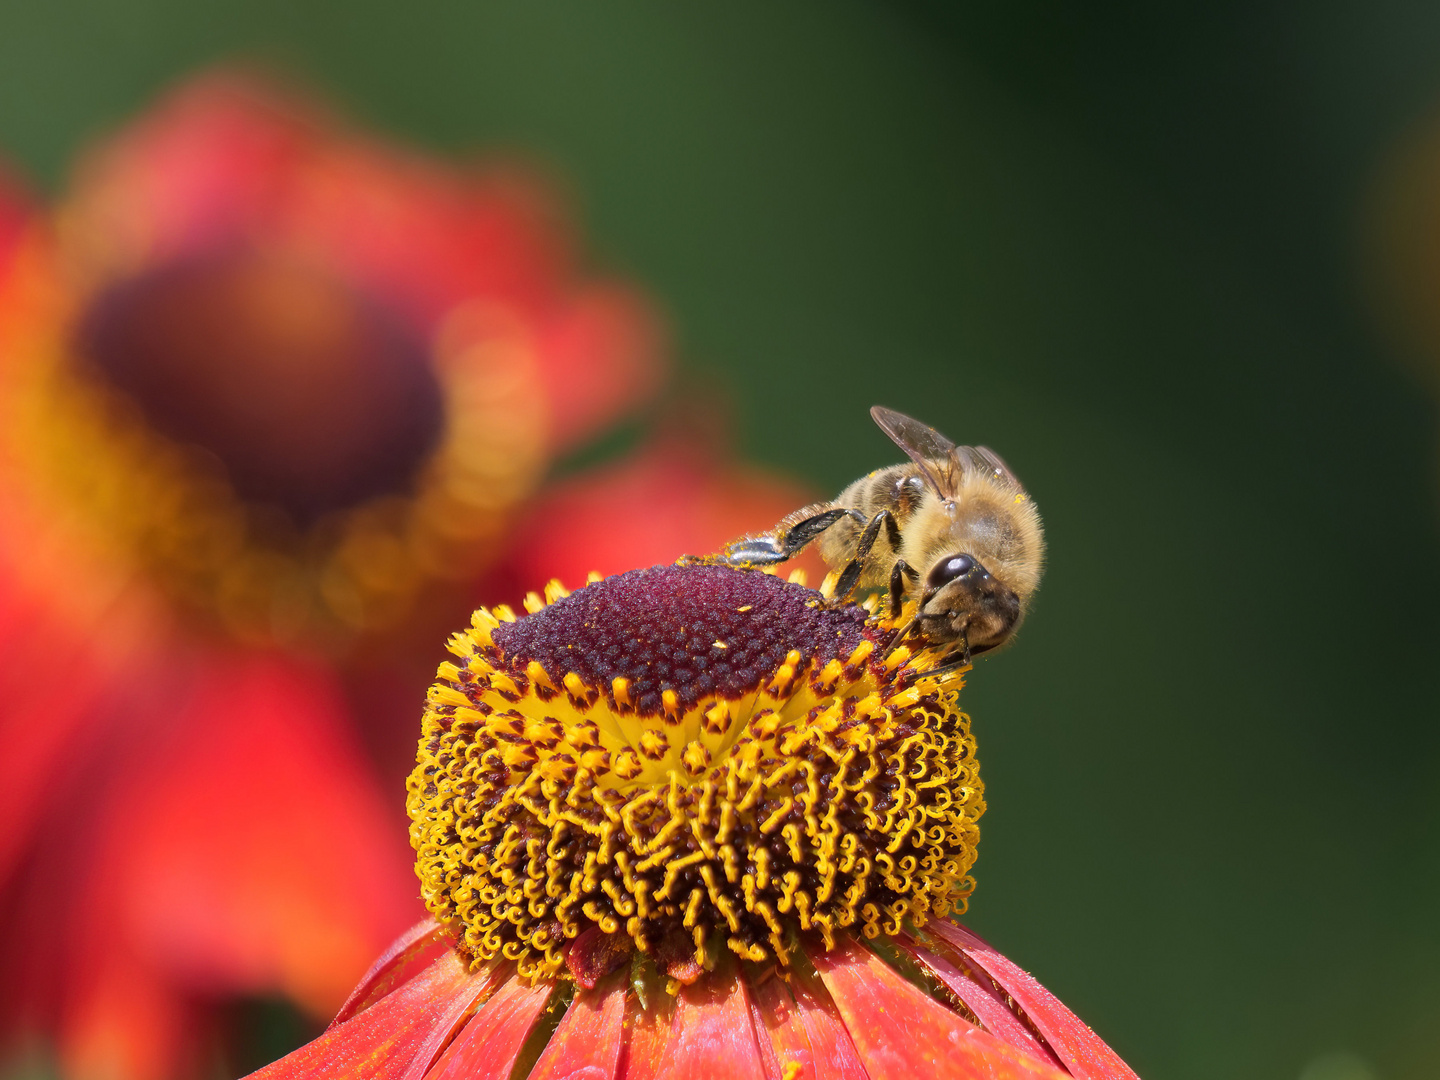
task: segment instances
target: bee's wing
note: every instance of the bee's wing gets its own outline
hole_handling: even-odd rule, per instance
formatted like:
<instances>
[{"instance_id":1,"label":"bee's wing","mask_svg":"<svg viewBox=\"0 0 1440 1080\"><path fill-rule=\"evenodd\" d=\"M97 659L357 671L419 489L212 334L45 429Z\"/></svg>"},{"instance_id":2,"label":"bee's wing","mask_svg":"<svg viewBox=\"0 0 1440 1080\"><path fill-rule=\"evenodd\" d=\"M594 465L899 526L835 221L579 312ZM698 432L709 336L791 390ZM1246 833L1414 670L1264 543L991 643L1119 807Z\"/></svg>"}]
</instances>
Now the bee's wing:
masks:
<instances>
[{"instance_id":1,"label":"bee's wing","mask_svg":"<svg viewBox=\"0 0 1440 1080\"><path fill-rule=\"evenodd\" d=\"M961 478L971 463L961 457L961 452L971 448L957 448L955 444L930 426L894 410L876 405L869 412L879 427L914 461L936 492L944 499L951 499L958 493Z\"/></svg>"},{"instance_id":2,"label":"bee's wing","mask_svg":"<svg viewBox=\"0 0 1440 1080\"><path fill-rule=\"evenodd\" d=\"M1023 487L1007 464L990 448L984 446L959 448L959 452L968 454L977 470L988 475L992 480L1023 491Z\"/></svg>"}]
</instances>

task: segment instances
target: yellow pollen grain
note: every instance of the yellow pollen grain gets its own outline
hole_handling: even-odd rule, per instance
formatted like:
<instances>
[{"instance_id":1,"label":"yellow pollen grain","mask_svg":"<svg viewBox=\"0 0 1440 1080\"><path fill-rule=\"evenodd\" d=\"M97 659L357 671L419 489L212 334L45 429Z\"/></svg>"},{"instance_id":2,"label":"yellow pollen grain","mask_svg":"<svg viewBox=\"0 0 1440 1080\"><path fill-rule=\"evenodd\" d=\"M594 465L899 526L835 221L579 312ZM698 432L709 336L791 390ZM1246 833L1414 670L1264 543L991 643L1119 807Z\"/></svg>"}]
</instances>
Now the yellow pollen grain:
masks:
<instances>
[{"instance_id":1,"label":"yellow pollen grain","mask_svg":"<svg viewBox=\"0 0 1440 1080\"><path fill-rule=\"evenodd\" d=\"M724 649L728 649L728 645L724 642L719 640L717 640L712 643L714 648Z\"/></svg>"}]
</instances>

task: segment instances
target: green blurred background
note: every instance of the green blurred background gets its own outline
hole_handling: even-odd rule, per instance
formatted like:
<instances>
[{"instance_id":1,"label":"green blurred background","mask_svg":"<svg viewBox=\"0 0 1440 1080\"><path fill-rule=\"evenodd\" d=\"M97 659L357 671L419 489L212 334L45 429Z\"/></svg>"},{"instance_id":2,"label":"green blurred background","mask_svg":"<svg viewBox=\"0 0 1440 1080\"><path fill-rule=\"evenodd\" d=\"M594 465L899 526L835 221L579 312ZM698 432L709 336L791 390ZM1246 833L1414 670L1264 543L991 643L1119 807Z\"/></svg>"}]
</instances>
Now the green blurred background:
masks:
<instances>
[{"instance_id":1,"label":"green blurred background","mask_svg":"<svg viewBox=\"0 0 1440 1080\"><path fill-rule=\"evenodd\" d=\"M994 445L1024 478L1048 520L1050 572L1019 647L979 666L967 694L986 764L990 807L970 922L1049 985L1148 1077L1362 1080L1440 1076L1440 715L1435 402L1416 373L1390 354L1361 301L1357 232L1375 172L1408 130L1440 104L1440 6L1400 0L1178 4L784 2L718 4L327 0L5 0L0 5L0 145L43 189L58 184L77 145L127 118L176 77L215 59L258 56L310 78L367 123L439 149L509 148L565 176L599 263L637 277L669 311L683 364L730 390L743 453L833 489L897 456L864 414L875 401L918 415L959 440Z\"/></svg>"}]
</instances>

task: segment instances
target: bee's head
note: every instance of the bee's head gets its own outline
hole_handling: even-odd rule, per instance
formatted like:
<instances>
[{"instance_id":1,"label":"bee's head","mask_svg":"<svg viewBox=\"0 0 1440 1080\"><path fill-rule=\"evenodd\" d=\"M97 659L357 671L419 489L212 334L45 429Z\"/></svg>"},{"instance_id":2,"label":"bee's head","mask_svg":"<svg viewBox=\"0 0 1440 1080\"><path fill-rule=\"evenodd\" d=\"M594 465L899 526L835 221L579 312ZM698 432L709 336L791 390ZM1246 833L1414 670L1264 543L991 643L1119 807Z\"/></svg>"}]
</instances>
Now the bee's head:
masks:
<instances>
[{"instance_id":1,"label":"bee's head","mask_svg":"<svg viewBox=\"0 0 1440 1080\"><path fill-rule=\"evenodd\" d=\"M921 630L933 641L941 642L965 639L972 654L987 651L1004 643L1014 631L1022 616L1022 605L1018 595L989 572L983 564L971 554L960 552L948 556L936 562L927 575L918 618Z\"/></svg>"}]
</instances>

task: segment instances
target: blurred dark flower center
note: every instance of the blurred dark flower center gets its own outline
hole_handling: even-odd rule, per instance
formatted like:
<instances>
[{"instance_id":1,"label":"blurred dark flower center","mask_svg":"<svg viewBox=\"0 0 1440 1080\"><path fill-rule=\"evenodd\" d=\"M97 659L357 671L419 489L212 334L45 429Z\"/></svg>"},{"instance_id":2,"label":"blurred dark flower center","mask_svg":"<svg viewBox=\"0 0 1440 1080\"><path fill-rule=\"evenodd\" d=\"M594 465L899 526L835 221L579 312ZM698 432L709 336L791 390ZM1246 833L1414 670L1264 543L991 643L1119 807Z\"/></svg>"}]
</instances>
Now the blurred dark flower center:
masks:
<instances>
[{"instance_id":1,"label":"blurred dark flower center","mask_svg":"<svg viewBox=\"0 0 1440 1080\"><path fill-rule=\"evenodd\" d=\"M428 364L426 343L395 314L330 277L290 262L246 253L176 262L114 285L93 303L80 325L80 345L87 358L113 386L134 398L149 424L168 437L205 448L221 459L238 494L248 501L281 506L302 524L376 496L409 493L419 468L439 440L443 418L441 390Z\"/></svg>"}]
</instances>

